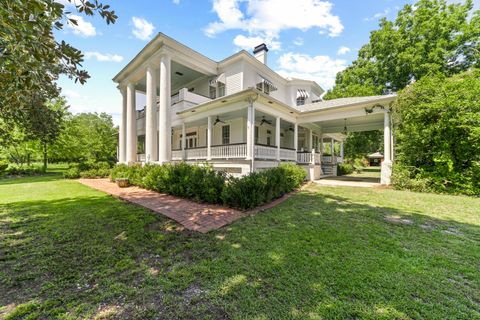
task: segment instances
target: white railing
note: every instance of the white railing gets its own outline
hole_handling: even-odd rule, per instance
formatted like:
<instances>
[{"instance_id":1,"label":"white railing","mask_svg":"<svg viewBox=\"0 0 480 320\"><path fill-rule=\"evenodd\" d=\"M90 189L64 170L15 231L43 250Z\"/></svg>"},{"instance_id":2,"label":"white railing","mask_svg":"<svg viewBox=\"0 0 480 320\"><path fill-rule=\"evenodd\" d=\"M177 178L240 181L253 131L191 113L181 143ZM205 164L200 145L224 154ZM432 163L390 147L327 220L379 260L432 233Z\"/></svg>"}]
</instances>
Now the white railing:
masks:
<instances>
[{"instance_id":1,"label":"white railing","mask_svg":"<svg viewBox=\"0 0 480 320\"><path fill-rule=\"evenodd\" d=\"M310 152L298 152L297 155L297 161L298 163L307 164L312 162L312 158L313 154Z\"/></svg>"},{"instance_id":2,"label":"white railing","mask_svg":"<svg viewBox=\"0 0 480 320\"><path fill-rule=\"evenodd\" d=\"M245 158L246 156L247 151L246 144L242 143L243 144L236 144L224 145L212 146L211 149L211 158L214 159L220 159L241 158Z\"/></svg>"},{"instance_id":3,"label":"white railing","mask_svg":"<svg viewBox=\"0 0 480 320\"><path fill-rule=\"evenodd\" d=\"M183 158L183 150L172 150L172 160L182 160Z\"/></svg>"},{"instance_id":4,"label":"white railing","mask_svg":"<svg viewBox=\"0 0 480 320\"><path fill-rule=\"evenodd\" d=\"M255 145L255 158L267 160L273 160L277 159L277 147L259 145Z\"/></svg>"},{"instance_id":5,"label":"white railing","mask_svg":"<svg viewBox=\"0 0 480 320\"><path fill-rule=\"evenodd\" d=\"M195 160L206 159L207 157L207 148L205 147L201 147L203 148L198 148L186 149L185 151L187 160Z\"/></svg>"},{"instance_id":6,"label":"white railing","mask_svg":"<svg viewBox=\"0 0 480 320\"><path fill-rule=\"evenodd\" d=\"M137 154L137 162L144 162L146 161L146 157L145 154Z\"/></svg>"},{"instance_id":7,"label":"white railing","mask_svg":"<svg viewBox=\"0 0 480 320\"><path fill-rule=\"evenodd\" d=\"M343 163L343 157L337 156L336 158L336 162L339 163Z\"/></svg>"},{"instance_id":8,"label":"white railing","mask_svg":"<svg viewBox=\"0 0 480 320\"><path fill-rule=\"evenodd\" d=\"M280 158L281 160L285 160L296 161L297 160L296 151L294 150L289 149L285 149L281 148L280 151Z\"/></svg>"}]
</instances>

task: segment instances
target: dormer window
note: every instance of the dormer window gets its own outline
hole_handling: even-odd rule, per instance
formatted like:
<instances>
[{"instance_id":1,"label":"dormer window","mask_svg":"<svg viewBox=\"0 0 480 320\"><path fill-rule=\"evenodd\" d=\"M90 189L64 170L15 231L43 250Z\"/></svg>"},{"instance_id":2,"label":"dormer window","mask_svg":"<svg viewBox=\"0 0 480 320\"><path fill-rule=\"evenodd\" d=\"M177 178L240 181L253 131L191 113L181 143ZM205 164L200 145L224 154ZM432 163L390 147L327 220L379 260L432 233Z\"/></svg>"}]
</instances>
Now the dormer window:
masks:
<instances>
[{"instance_id":1,"label":"dormer window","mask_svg":"<svg viewBox=\"0 0 480 320\"><path fill-rule=\"evenodd\" d=\"M307 99L308 99L309 95L307 91L303 89L299 89L297 90L296 105L299 106L300 106L305 104Z\"/></svg>"},{"instance_id":2,"label":"dormer window","mask_svg":"<svg viewBox=\"0 0 480 320\"><path fill-rule=\"evenodd\" d=\"M225 94L225 84L226 80L225 73L222 73L209 81L209 88L210 98L213 99L224 96Z\"/></svg>"},{"instance_id":3,"label":"dormer window","mask_svg":"<svg viewBox=\"0 0 480 320\"><path fill-rule=\"evenodd\" d=\"M269 93L277 90L277 87L270 81L260 76L258 77L260 78L256 85L256 88L260 91L266 94L271 94Z\"/></svg>"}]
</instances>

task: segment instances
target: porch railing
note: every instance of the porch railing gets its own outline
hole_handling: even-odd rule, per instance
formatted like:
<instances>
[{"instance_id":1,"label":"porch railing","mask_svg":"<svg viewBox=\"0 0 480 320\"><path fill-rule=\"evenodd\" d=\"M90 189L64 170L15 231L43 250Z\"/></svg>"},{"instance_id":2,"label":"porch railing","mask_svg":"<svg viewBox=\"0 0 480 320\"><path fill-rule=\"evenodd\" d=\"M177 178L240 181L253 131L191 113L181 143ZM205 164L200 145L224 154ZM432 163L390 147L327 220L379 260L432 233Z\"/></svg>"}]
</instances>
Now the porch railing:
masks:
<instances>
[{"instance_id":1,"label":"porch railing","mask_svg":"<svg viewBox=\"0 0 480 320\"><path fill-rule=\"evenodd\" d=\"M207 159L207 148L205 147L198 147L196 148L190 148L185 150L186 158L188 160L202 160Z\"/></svg>"},{"instance_id":2,"label":"porch railing","mask_svg":"<svg viewBox=\"0 0 480 320\"><path fill-rule=\"evenodd\" d=\"M146 160L146 155L144 154L137 154L137 162L145 162Z\"/></svg>"},{"instance_id":3,"label":"porch railing","mask_svg":"<svg viewBox=\"0 0 480 320\"><path fill-rule=\"evenodd\" d=\"M321 156L320 153L313 153L309 151L305 151L301 152L298 152L297 155L297 162L303 164L311 164L315 163L316 164L320 164L321 160Z\"/></svg>"},{"instance_id":4,"label":"porch railing","mask_svg":"<svg viewBox=\"0 0 480 320\"><path fill-rule=\"evenodd\" d=\"M277 148L274 146L269 146L256 144L254 150L255 150L254 154L255 158L259 159L268 160L273 160L277 159Z\"/></svg>"},{"instance_id":5,"label":"porch railing","mask_svg":"<svg viewBox=\"0 0 480 320\"><path fill-rule=\"evenodd\" d=\"M280 159L283 160L292 161L296 161L297 159L296 153L295 149L281 148L280 151Z\"/></svg>"},{"instance_id":6,"label":"porch railing","mask_svg":"<svg viewBox=\"0 0 480 320\"><path fill-rule=\"evenodd\" d=\"M176 161L184 159L183 158L183 150L179 149L173 149L172 152L172 160L176 160Z\"/></svg>"},{"instance_id":7,"label":"porch railing","mask_svg":"<svg viewBox=\"0 0 480 320\"><path fill-rule=\"evenodd\" d=\"M245 158L247 154L247 152L246 143L240 143L236 144L220 145L212 146L211 149L211 158L214 159L224 159L241 158Z\"/></svg>"}]
</instances>

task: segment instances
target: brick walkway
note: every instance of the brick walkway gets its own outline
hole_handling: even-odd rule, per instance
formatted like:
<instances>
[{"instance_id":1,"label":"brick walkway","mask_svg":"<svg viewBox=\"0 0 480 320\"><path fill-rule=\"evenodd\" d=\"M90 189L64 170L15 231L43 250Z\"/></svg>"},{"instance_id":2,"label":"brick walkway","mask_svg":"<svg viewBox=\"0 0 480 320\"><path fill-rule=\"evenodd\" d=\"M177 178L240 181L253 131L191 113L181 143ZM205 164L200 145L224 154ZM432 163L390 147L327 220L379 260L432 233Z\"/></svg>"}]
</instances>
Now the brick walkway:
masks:
<instances>
[{"instance_id":1,"label":"brick walkway","mask_svg":"<svg viewBox=\"0 0 480 320\"><path fill-rule=\"evenodd\" d=\"M124 200L137 204L164 215L178 222L188 229L204 233L221 227L250 214L254 212L243 212L229 208L215 205L197 203L192 201L135 187L121 188L107 179L80 179L79 182L85 185L107 193ZM263 209L271 207L282 201L275 201ZM277 199L282 200L283 198Z\"/></svg>"}]
</instances>

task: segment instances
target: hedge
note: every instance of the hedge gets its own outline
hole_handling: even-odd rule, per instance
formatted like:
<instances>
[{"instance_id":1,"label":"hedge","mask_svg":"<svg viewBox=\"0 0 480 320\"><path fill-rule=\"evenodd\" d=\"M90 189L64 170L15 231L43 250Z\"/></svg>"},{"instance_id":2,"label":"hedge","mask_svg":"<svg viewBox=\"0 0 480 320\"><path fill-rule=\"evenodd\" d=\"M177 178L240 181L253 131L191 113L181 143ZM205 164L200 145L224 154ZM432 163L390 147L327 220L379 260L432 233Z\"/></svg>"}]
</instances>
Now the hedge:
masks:
<instances>
[{"instance_id":1,"label":"hedge","mask_svg":"<svg viewBox=\"0 0 480 320\"><path fill-rule=\"evenodd\" d=\"M111 167L111 163L102 161L98 162L88 161L87 162L75 163L70 165L68 169L64 172L63 176L68 179L87 178L104 178L110 176Z\"/></svg>"},{"instance_id":2,"label":"hedge","mask_svg":"<svg viewBox=\"0 0 480 320\"><path fill-rule=\"evenodd\" d=\"M210 166L190 165L182 162L177 164L149 165L142 166L138 165L128 166L123 164L117 165L112 169L110 177L113 182L118 178L127 178L130 184L151 190L207 203L222 204L241 209L251 209L281 196L299 187L305 179L307 173L301 168L292 164L282 164L278 167L252 173L241 178L227 177L225 173L216 171Z\"/></svg>"}]
</instances>

